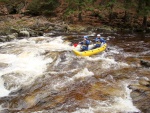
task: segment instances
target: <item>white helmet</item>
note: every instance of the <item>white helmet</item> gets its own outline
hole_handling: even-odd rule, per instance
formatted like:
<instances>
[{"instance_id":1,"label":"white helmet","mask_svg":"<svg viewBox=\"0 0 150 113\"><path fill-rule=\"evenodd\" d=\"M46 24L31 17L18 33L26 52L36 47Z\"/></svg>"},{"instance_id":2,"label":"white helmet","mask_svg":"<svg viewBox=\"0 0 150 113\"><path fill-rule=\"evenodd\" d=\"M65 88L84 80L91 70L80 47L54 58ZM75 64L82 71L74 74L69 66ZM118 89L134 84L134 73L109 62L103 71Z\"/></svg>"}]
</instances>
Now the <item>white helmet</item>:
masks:
<instances>
[{"instance_id":1,"label":"white helmet","mask_svg":"<svg viewBox=\"0 0 150 113\"><path fill-rule=\"evenodd\" d=\"M99 33L97 36L101 36Z\"/></svg>"}]
</instances>

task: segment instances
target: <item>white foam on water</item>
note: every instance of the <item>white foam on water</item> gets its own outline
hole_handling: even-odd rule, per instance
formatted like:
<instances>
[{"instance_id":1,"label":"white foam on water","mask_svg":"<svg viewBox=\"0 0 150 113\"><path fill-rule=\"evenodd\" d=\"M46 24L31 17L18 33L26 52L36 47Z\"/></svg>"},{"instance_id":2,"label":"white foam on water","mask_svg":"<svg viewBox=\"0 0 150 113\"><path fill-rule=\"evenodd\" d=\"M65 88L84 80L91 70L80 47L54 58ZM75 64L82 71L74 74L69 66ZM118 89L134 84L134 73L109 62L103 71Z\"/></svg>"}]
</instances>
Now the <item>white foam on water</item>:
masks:
<instances>
[{"instance_id":1,"label":"white foam on water","mask_svg":"<svg viewBox=\"0 0 150 113\"><path fill-rule=\"evenodd\" d=\"M114 49L113 49L109 51L110 53L119 54L119 51L118 51Z\"/></svg>"},{"instance_id":2,"label":"white foam on water","mask_svg":"<svg viewBox=\"0 0 150 113\"><path fill-rule=\"evenodd\" d=\"M120 111L123 112L139 112L141 111L137 109L133 104L131 99L126 99L119 97L121 98L116 98L115 101L116 103L112 106L114 110Z\"/></svg>"},{"instance_id":3,"label":"white foam on water","mask_svg":"<svg viewBox=\"0 0 150 113\"><path fill-rule=\"evenodd\" d=\"M0 46L6 47L9 44L14 44L18 46L22 44L27 46L21 48L22 53L18 55L14 54L0 54L0 62L2 63L6 63L8 66L1 69L0 72L0 77L3 75L8 74L9 74L9 77L12 77L18 85L28 85L34 81L37 77L41 76L46 69L47 68L46 64L51 62L54 61L50 58L46 58L45 60L44 56L39 55L46 50L62 51L66 50L71 49L71 46L68 45L63 43L62 37L50 38L50 42L43 42L39 44L34 42L37 40L35 39L39 40L39 37L38 37L36 38L32 38L29 40L18 40L11 42L0 44ZM0 93L1 96L5 96L9 94L10 91L6 90L4 86L4 81L0 78L0 90L4 92L2 93ZM21 76L10 75L10 73L16 73L20 75ZM42 37L40 37L40 38L44 38ZM8 47L7 49L9 49Z\"/></svg>"},{"instance_id":4,"label":"white foam on water","mask_svg":"<svg viewBox=\"0 0 150 113\"><path fill-rule=\"evenodd\" d=\"M7 95L11 92L4 87L4 82L2 78L1 77L5 72L1 67L0 70L0 97L7 96L9 96ZM10 60L15 58L15 55L1 54L0 55L0 62L2 62L8 64L12 62L12 60Z\"/></svg>"},{"instance_id":5,"label":"white foam on water","mask_svg":"<svg viewBox=\"0 0 150 113\"><path fill-rule=\"evenodd\" d=\"M61 36L57 37L53 38L54 39L47 43L42 44L44 43L40 44L37 44L41 49L53 51L63 51L70 50L68 51L72 50L73 47L69 45L64 42Z\"/></svg>"},{"instance_id":6,"label":"white foam on water","mask_svg":"<svg viewBox=\"0 0 150 113\"><path fill-rule=\"evenodd\" d=\"M0 62L4 63L8 63L8 64L13 62L13 59L16 59L16 55L12 54L0 54Z\"/></svg>"},{"instance_id":7,"label":"white foam on water","mask_svg":"<svg viewBox=\"0 0 150 113\"><path fill-rule=\"evenodd\" d=\"M72 83L77 79L83 78L91 76L95 75L94 74L94 73L87 70L89 69L85 68L84 69L80 71L72 77L70 78L71 77L66 77L66 78L62 80L60 79L55 81L51 81L55 83L53 83L53 87L55 90L59 90L59 89L64 87L67 86ZM74 70L70 71L72 72L76 70L75 68Z\"/></svg>"},{"instance_id":8,"label":"white foam on water","mask_svg":"<svg viewBox=\"0 0 150 113\"><path fill-rule=\"evenodd\" d=\"M4 82L0 76L0 97L8 96L10 92L10 91L5 88L4 86ZM0 108L1 110L1 106Z\"/></svg>"},{"instance_id":9,"label":"white foam on water","mask_svg":"<svg viewBox=\"0 0 150 113\"><path fill-rule=\"evenodd\" d=\"M94 108L89 107L88 109L78 109L75 111L71 113L95 113L93 109Z\"/></svg>"},{"instance_id":10,"label":"white foam on water","mask_svg":"<svg viewBox=\"0 0 150 113\"><path fill-rule=\"evenodd\" d=\"M130 94L132 90L131 91L128 87L128 83L124 83L123 81L125 92L124 94L126 95L123 97L118 97L114 98L115 103L112 105L113 109L123 112L140 112L140 110L136 108L133 104L132 99L130 96Z\"/></svg>"},{"instance_id":11,"label":"white foam on water","mask_svg":"<svg viewBox=\"0 0 150 113\"><path fill-rule=\"evenodd\" d=\"M112 58L108 58L103 55L102 55L98 57L85 57L87 60L92 61L100 61L98 60L102 61L102 65L101 68L103 69L107 69L112 68L113 65L113 68L119 69L118 68L128 67L129 65L128 64L123 62L119 62L115 61L116 60Z\"/></svg>"},{"instance_id":12,"label":"white foam on water","mask_svg":"<svg viewBox=\"0 0 150 113\"><path fill-rule=\"evenodd\" d=\"M95 73L91 72L86 68L85 68L72 77L72 79L84 78L87 77L95 75L93 74Z\"/></svg>"},{"instance_id":13,"label":"white foam on water","mask_svg":"<svg viewBox=\"0 0 150 113\"><path fill-rule=\"evenodd\" d=\"M113 59L111 59L105 58L102 64L102 68L104 69L108 69L112 67L112 65L114 69L123 68L124 67L128 67L129 65L123 62L117 62Z\"/></svg>"},{"instance_id":14,"label":"white foam on water","mask_svg":"<svg viewBox=\"0 0 150 113\"><path fill-rule=\"evenodd\" d=\"M100 112L105 113L117 113L122 112L120 113L124 112L122 113L136 112L140 112L140 110L136 108L133 104L132 100L130 96L131 91L127 86L129 85L125 84L124 87L125 92L123 97L115 97L109 100L103 101L93 100L89 100L89 102L87 102L87 106L89 107L83 109L81 108L76 109L76 111L72 113L93 113L97 112L95 113L99 112L102 113Z\"/></svg>"},{"instance_id":15,"label":"white foam on water","mask_svg":"<svg viewBox=\"0 0 150 113\"><path fill-rule=\"evenodd\" d=\"M15 74L9 75L9 77L13 77L11 78L15 80L13 81L18 85L28 85L34 81L38 76L42 75L44 71L45 71L47 66L46 65L46 64L51 62L54 61L50 58L46 59L45 60L43 56L35 56L37 55L33 52L31 53L25 52L24 52L20 54L15 56L16 55L11 55L6 54L6 55L5 59L3 54L3 61L8 64L8 67L3 69L1 69L1 73L0 76L11 73L15 73L21 75L19 76L15 76ZM14 57L12 58L11 56L12 56Z\"/></svg>"}]
</instances>

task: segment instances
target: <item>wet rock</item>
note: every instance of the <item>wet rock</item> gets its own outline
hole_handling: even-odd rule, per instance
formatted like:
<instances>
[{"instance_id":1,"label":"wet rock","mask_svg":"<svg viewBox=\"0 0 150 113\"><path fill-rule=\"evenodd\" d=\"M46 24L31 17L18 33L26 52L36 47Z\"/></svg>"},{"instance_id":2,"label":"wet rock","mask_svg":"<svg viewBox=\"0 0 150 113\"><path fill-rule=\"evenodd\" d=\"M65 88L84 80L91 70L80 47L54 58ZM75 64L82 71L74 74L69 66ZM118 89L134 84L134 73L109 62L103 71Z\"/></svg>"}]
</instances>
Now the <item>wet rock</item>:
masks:
<instances>
[{"instance_id":1,"label":"wet rock","mask_svg":"<svg viewBox=\"0 0 150 113\"><path fill-rule=\"evenodd\" d=\"M56 27L57 30L60 31L66 32L68 29L68 25L63 23L62 23L59 25L55 26L54 29Z\"/></svg>"},{"instance_id":2,"label":"wet rock","mask_svg":"<svg viewBox=\"0 0 150 113\"><path fill-rule=\"evenodd\" d=\"M1 110L1 113L9 113L9 110L7 109L3 109L5 110Z\"/></svg>"},{"instance_id":3,"label":"wet rock","mask_svg":"<svg viewBox=\"0 0 150 113\"><path fill-rule=\"evenodd\" d=\"M143 80L139 80L139 84L142 85L146 86L150 86L150 81Z\"/></svg>"},{"instance_id":4,"label":"wet rock","mask_svg":"<svg viewBox=\"0 0 150 113\"><path fill-rule=\"evenodd\" d=\"M109 32L112 32L113 30L111 27L107 26L102 26L96 29L98 30L96 31L101 32L107 32L105 31ZM115 31L115 30L114 29L114 31Z\"/></svg>"},{"instance_id":5,"label":"wet rock","mask_svg":"<svg viewBox=\"0 0 150 113\"><path fill-rule=\"evenodd\" d=\"M3 63L0 62L0 68L6 68L8 65L9 64Z\"/></svg>"},{"instance_id":6,"label":"wet rock","mask_svg":"<svg viewBox=\"0 0 150 113\"><path fill-rule=\"evenodd\" d=\"M7 40L7 36L0 36L0 42L6 42Z\"/></svg>"},{"instance_id":7,"label":"wet rock","mask_svg":"<svg viewBox=\"0 0 150 113\"><path fill-rule=\"evenodd\" d=\"M24 88L21 88L14 90L9 93L9 95L18 95L22 93L23 89Z\"/></svg>"},{"instance_id":8,"label":"wet rock","mask_svg":"<svg viewBox=\"0 0 150 113\"><path fill-rule=\"evenodd\" d=\"M130 89L134 90L132 91L142 92L150 90L150 88L145 86L139 85L130 85L129 88Z\"/></svg>"},{"instance_id":9,"label":"wet rock","mask_svg":"<svg viewBox=\"0 0 150 113\"><path fill-rule=\"evenodd\" d=\"M146 87L150 86L150 82L149 78L145 77L140 77L136 80L138 80L137 84L131 85L131 87L134 87L136 86L137 90L139 87L145 87L146 85ZM137 86L138 86L138 87L137 88ZM135 88L133 88L133 89L134 89Z\"/></svg>"},{"instance_id":10,"label":"wet rock","mask_svg":"<svg viewBox=\"0 0 150 113\"><path fill-rule=\"evenodd\" d=\"M2 77L4 81L4 85L6 89L10 90L10 89L20 85L20 81L19 83L16 79L17 78L25 75L18 73L10 73L8 74L2 75Z\"/></svg>"},{"instance_id":11,"label":"wet rock","mask_svg":"<svg viewBox=\"0 0 150 113\"><path fill-rule=\"evenodd\" d=\"M143 79L139 81L139 86L138 84L134 85L134 84L129 86L130 89L132 89L131 96L132 99L135 106L139 109L144 113L149 113L150 111L149 107L150 109L150 103L149 105L150 101L150 82L145 80L145 82Z\"/></svg>"},{"instance_id":12,"label":"wet rock","mask_svg":"<svg viewBox=\"0 0 150 113\"><path fill-rule=\"evenodd\" d=\"M134 105L139 108L142 112L143 113L150 113L150 108L149 110L150 106L149 104L150 102L150 96L145 93L133 92L132 91L131 96L133 100Z\"/></svg>"},{"instance_id":13,"label":"wet rock","mask_svg":"<svg viewBox=\"0 0 150 113\"><path fill-rule=\"evenodd\" d=\"M42 31L38 31L37 35L38 33L38 36L43 36L44 32Z\"/></svg>"},{"instance_id":14,"label":"wet rock","mask_svg":"<svg viewBox=\"0 0 150 113\"><path fill-rule=\"evenodd\" d=\"M75 31L79 32L87 30L85 29L87 28L82 26L76 25L69 25L71 26L67 26L67 30L70 31Z\"/></svg>"},{"instance_id":15,"label":"wet rock","mask_svg":"<svg viewBox=\"0 0 150 113\"><path fill-rule=\"evenodd\" d=\"M16 39L18 37L18 33L12 33L14 34L7 35L6 40L6 41L10 41Z\"/></svg>"},{"instance_id":16,"label":"wet rock","mask_svg":"<svg viewBox=\"0 0 150 113\"><path fill-rule=\"evenodd\" d=\"M15 28L12 27L10 30L11 33L19 33L19 30Z\"/></svg>"},{"instance_id":17,"label":"wet rock","mask_svg":"<svg viewBox=\"0 0 150 113\"><path fill-rule=\"evenodd\" d=\"M141 60L140 63L143 67L150 67L150 61L145 60Z\"/></svg>"},{"instance_id":18,"label":"wet rock","mask_svg":"<svg viewBox=\"0 0 150 113\"><path fill-rule=\"evenodd\" d=\"M20 31L19 34L20 37L30 37L30 33L27 31Z\"/></svg>"},{"instance_id":19,"label":"wet rock","mask_svg":"<svg viewBox=\"0 0 150 113\"><path fill-rule=\"evenodd\" d=\"M30 30L32 29L28 30L29 33L31 37L37 37L38 35L38 33L34 30Z\"/></svg>"},{"instance_id":20,"label":"wet rock","mask_svg":"<svg viewBox=\"0 0 150 113\"><path fill-rule=\"evenodd\" d=\"M54 30L54 27L50 26L49 26L47 30L50 31L50 30Z\"/></svg>"}]
</instances>

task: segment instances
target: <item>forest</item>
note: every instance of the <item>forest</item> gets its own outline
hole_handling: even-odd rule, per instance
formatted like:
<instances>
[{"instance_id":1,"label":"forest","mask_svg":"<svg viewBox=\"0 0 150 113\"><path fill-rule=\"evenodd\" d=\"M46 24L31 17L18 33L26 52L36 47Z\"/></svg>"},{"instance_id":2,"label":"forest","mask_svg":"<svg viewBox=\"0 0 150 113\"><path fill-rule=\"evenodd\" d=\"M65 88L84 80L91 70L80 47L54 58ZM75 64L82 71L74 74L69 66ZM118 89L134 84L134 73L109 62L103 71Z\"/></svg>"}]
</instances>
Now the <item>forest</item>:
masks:
<instances>
[{"instance_id":1,"label":"forest","mask_svg":"<svg viewBox=\"0 0 150 113\"><path fill-rule=\"evenodd\" d=\"M150 25L150 0L41 0L11 0L0 0L0 3L4 6L5 6L7 10L7 14L19 14L30 15L35 16L42 15L50 17L57 17L57 18L70 23L74 23L79 22L83 23L88 24L96 22L96 23L100 23L112 26L119 27L144 30L144 31L149 29ZM1 12L0 15L4 15Z\"/></svg>"}]
</instances>

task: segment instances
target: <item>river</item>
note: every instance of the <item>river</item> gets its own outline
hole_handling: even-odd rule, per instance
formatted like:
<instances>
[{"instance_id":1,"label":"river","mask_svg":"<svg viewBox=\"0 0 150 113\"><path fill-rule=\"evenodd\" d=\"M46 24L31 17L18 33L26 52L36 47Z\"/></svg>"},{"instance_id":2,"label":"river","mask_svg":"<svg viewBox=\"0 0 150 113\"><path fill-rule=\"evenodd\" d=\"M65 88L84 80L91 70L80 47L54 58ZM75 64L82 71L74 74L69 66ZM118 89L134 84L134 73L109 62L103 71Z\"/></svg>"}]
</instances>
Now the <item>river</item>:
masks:
<instances>
[{"instance_id":1,"label":"river","mask_svg":"<svg viewBox=\"0 0 150 113\"><path fill-rule=\"evenodd\" d=\"M68 36L63 35L57 36L48 37L44 36L38 37L34 37L2 43L0 45L0 111L4 113L74 113L123 113L140 112L140 110L134 105L130 94L132 90L128 88L129 85L138 83L139 78L150 79L148 75L150 72L149 68L141 68L139 61L142 58L150 60L150 34L138 34L106 32L101 32L101 34L107 41L108 46L107 51L90 57L85 57L75 56L72 52L73 46L70 46L70 42L76 43L82 39L80 35L76 34ZM95 37L91 34L89 39L93 41ZM74 38L67 38L72 37Z\"/></svg>"}]
</instances>

